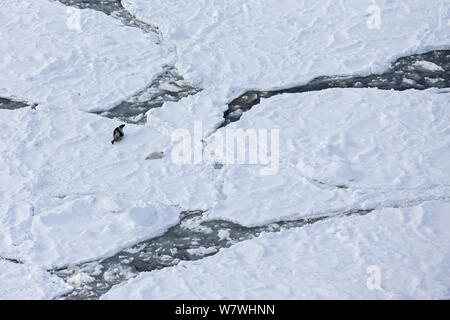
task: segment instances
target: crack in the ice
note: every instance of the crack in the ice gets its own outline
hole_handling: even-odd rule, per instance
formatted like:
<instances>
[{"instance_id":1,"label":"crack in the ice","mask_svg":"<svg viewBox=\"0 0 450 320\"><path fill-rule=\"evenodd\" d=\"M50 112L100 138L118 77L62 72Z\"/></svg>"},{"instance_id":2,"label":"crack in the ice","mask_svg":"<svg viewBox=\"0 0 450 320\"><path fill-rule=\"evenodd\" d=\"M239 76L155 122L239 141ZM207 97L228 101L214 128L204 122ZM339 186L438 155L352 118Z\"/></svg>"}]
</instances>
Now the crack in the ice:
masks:
<instances>
[{"instance_id":1,"label":"crack in the ice","mask_svg":"<svg viewBox=\"0 0 450 320\"><path fill-rule=\"evenodd\" d=\"M146 122L146 112L151 109L161 107L165 102L170 101L176 102L187 96L194 95L202 90L194 86L186 81L177 71L174 66L164 66L164 71L146 88L132 97L118 104L110 110L93 113L110 118L117 119L124 122L135 124L142 124ZM127 26L134 27L139 29L146 33L155 34L158 36L157 44L163 44L163 35L157 26L140 20L127 10L122 4L120 0L55 0L65 5L75 7L81 9L90 9L98 11L117 19ZM176 53L176 47L166 41L164 43L168 48Z\"/></svg>"},{"instance_id":2,"label":"crack in the ice","mask_svg":"<svg viewBox=\"0 0 450 320\"><path fill-rule=\"evenodd\" d=\"M2 109L13 110L28 107L30 107L34 110L38 104L36 103L32 103L18 100L10 98L0 97L0 109Z\"/></svg>"},{"instance_id":3,"label":"crack in the ice","mask_svg":"<svg viewBox=\"0 0 450 320\"><path fill-rule=\"evenodd\" d=\"M2 260L10 262L16 264L24 264L24 262L20 260L19 259L6 257L0 256L0 260Z\"/></svg>"},{"instance_id":4,"label":"crack in the ice","mask_svg":"<svg viewBox=\"0 0 450 320\"><path fill-rule=\"evenodd\" d=\"M334 210L311 216L288 220L282 220L258 226L248 227L224 220L208 220L203 211L188 211L182 212L180 222L170 228L161 236L138 243L107 258L48 271L57 275L73 286L74 290L65 294L57 299L97 299L116 285L128 280L143 272L148 272L177 265L181 261L195 261L216 254L220 249L229 247L239 242L257 237L264 232L278 232L286 229L297 228L324 220L356 215L365 215L377 209L394 208L405 208L417 205L424 202L435 200L450 201L450 196L432 196L412 200L408 199L385 201L369 208L358 208Z\"/></svg>"},{"instance_id":5,"label":"crack in the ice","mask_svg":"<svg viewBox=\"0 0 450 320\"><path fill-rule=\"evenodd\" d=\"M140 20L130 12L122 5L121 0L54 0L68 6L74 7L80 9L90 9L102 12L109 16L119 20L123 24L127 26L134 27L139 29L146 33L152 33L156 35L157 39L156 43L159 44L162 40L162 33L157 26Z\"/></svg>"},{"instance_id":6,"label":"crack in the ice","mask_svg":"<svg viewBox=\"0 0 450 320\"><path fill-rule=\"evenodd\" d=\"M96 114L129 123L138 124L146 123L146 113L151 109L162 107L165 102L171 101L176 102L187 96L194 95L201 91L201 89L194 87L178 74L176 68L169 66L165 66L163 71L148 87L127 100L123 101L113 108L109 110L100 112L93 112Z\"/></svg>"},{"instance_id":7,"label":"crack in the ice","mask_svg":"<svg viewBox=\"0 0 450 320\"><path fill-rule=\"evenodd\" d=\"M381 74L373 74L366 76L322 76L314 79L306 84L285 89L264 91L253 90L247 91L236 98L228 104L228 108L224 113L224 120L217 129L227 126L231 122L239 121L243 113L249 110L254 106L260 103L261 98L270 98L276 95L287 93L300 93L323 90L333 88L376 88L384 90L396 90L401 91L411 89L423 90L430 88L446 88L450 87L450 50L435 50L425 53L412 55L400 58L395 61L387 71ZM432 71L428 69L426 64L434 64Z\"/></svg>"}]
</instances>

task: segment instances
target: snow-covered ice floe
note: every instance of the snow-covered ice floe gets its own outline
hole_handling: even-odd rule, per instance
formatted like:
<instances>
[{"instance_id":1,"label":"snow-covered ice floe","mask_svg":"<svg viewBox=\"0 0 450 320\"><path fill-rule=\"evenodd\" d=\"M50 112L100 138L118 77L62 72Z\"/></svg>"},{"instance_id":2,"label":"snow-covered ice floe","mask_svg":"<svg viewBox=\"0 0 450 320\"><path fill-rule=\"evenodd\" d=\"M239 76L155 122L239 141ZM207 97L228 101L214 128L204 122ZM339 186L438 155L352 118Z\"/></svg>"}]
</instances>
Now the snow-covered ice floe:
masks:
<instances>
[{"instance_id":1,"label":"snow-covered ice floe","mask_svg":"<svg viewBox=\"0 0 450 320\"><path fill-rule=\"evenodd\" d=\"M24 108L14 111L0 110L0 138L3 142L0 146L1 161L0 208L1 225L0 242L1 252L13 257L17 256L26 261L51 266L83 261L106 255L143 239L160 234L179 221L179 213L184 209L192 207L206 209L212 206L214 197L214 184L208 175L209 168L198 166L191 167L174 165L169 159L144 160L151 151L160 150L170 153L170 137L148 127L138 126L125 126L125 138L117 145L111 146L112 130L115 124L109 119L76 110L70 112L56 108L45 108L38 110Z\"/></svg>"},{"instance_id":2,"label":"snow-covered ice floe","mask_svg":"<svg viewBox=\"0 0 450 320\"><path fill-rule=\"evenodd\" d=\"M218 201L209 213L210 218L228 219L245 225L261 224L281 218L291 218L321 214L338 210L344 211L353 208L368 208L405 203L420 198L438 198L450 195L450 134L449 93L438 94L434 90L416 91L384 91L373 89L331 89L323 91L297 94L286 94L263 100L260 105L244 114L239 122L235 122L211 135L207 140L213 152L216 139L222 141L229 131L242 129L246 139L246 151L250 149L252 135L258 138L259 130L265 129L268 137L267 152L279 155L269 163L249 164L249 154L242 165L225 165L220 171L222 201ZM269 141L272 130L279 131L279 141ZM222 162L228 162L224 153ZM272 174L263 174L265 169Z\"/></svg>"},{"instance_id":3,"label":"snow-covered ice floe","mask_svg":"<svg viewBox=\"0 0 450 320\"><path fill-rule=\"evenodd\" d=\"M450 298L450 279L448 272L450 265L450 231L447 226L450 222L450 206L448 202L433 201L406 208L379 209L365 216L349 216L320 222L300 228L265 234L257 238L239 243L215 255L196 262L182 262L177 266L141 275L125 284L114 288L102 297L106 299L446 299Z\"/></svg>"},{"instance_id":4,"label":"snow-covered ice floe","mask_svg":"<svg viewBox=\"0 0 450 320\"><path fill-rule=\"evenodd\" d=\"M168 161L145 161L145 157L153 151L170 151L170 134L148 128L129 125L125 129L126 135L119 148L111 147L112 129L119 124L114 121L77 110L95 110L110 107L145 87L162 70L162 66L171 58L164 47L155 45L140 29L124 27L117 21L98 12L86 10L81 13L81 31L67 27L69 11L57 2L39 1L5 1L0 12L0 50L2 57L0 64L0 95L7 97L16 96L39 104L38 108L24 108L16 110L0 110L0 160L0 255L18 259L26 264L39 266L42 270L110 255L120 249L152 236L157 236L179 221L179 213L186 208L208 209L212 203L205 194L213 198L213 185L203 167L190 168L174 166ZM0 284L5 291L14 282Z\"/></svg>"},{"instance_id":5,"label":"snow-covered ice floe","mask_svg":"<svg viewBox=\"0 0 450 320\"><path fill-rule=\"evenodd\" d=\"M26 100L49 105L93 111L105 110L145 88L163 69L162 65L170 62L174 58L165 47L157 45L151 41L150 36L135 28L123 26L120 22L99 12L91 10L84 10L74 17L75 13L60 3L43 0L28 1L24 0L2 1L0 16L0 53L2 58L0 62L0 96L15 96Z\"/></svg>"},{"instance_id":6,"label":"snow-covered ice floe","mask_svg":"<svg viewBox=\"0 0 450 320\"><path fill-rule=\"evenodd\" d=\"M205 141L206 147L211 146L218 135L227 134L227 130L276 129L280 131L279 160L277 171L270 175L261 175L261 169L268 167L263 165L225 164L209 172L214 185L210 185L215 195L212 208L203 215L206 221L215 219L233 221L245 226L269 225L261 230L270 231L270 223L278 223L306 218L312 220L332 221L343 214L363 210L376 212L401 207L406 216L410 207L420 206L422 202L442 201L445 205L436 207L437 214L446 215L447 203L450 199L448 163L444 160L449 157L448 106L448 94L434 90L402 92L371 89L331 89L325 91L300 94L287 94L264 100L259 106L246 113L241 120L217 131ZM187 253L205 256L216 252L223 244L216 246L194 248ZM250 229L244 239L259 235L259 231ZM145 270L144 262L136 260L136 268ZM184 233L187 248L190 244L189 233ZM176 259L173 254L167 258L175 264ZM214 241L204 241L210 246ZM174 238L174 245L181 240ZM133 268L133 262L125 267ZM197 166L184 165L190 169ZM193 239L199 235L192 232Z\"/></svg>"},{"instance_id":7,"label":"snow-covered ice floe","mask_svg":"<svg viewBox=\"0 0 450 320\"><path fill-rule=\"evenodd\" d=\"M399 2L377 1L376 5L381 18L379 28L369 24L376 18L370 10L374 5L372 1L349 0L320 2L312 0L302 1L291 0L255 2L238 0L226 1L200 1L193 5L191 1L180 1L164 0L153 2L142 0L122 0L123 6L141 20L158 25L168 41L176 45L177 59L174 65L185 79L204 90L198 94L176 103L166 103L164 108L151 110L147 116L148 122L161 124L171 128L191 128L193 120L202 120L206 132L221 125L223 113L227 108L226 104L247 90L273 90L304 84L318 76L343 75L365 75L384 72L397 58L430 50L449 48L448 37L450 27L446 22L450 17L445 0Z\"/></svg>"},{"instance_id":8,"label":"snow-covered ice floe","mask_svg":"<svg viewBox=\"0 0 450 320\"><path fill-rule=\"evenodd\" d=\"M162 0L158 1L136 0L123 0L122 5L140 19L158 25L167 38L176 44L178 58L176 66L187 80L204 87L228 87L230 98L241 90L286 87L304 83L317 76L326 75L338 75L365 74L385 71L396 58L432 48L449 47L448 37L450 33L448 3L444 0L402 2L398 1L380 0L375 2L368 0L317 1L279 0L253 1L232 0L228 1L197 0L194 6L190 0Z\"/></svg>"}]
</instances>

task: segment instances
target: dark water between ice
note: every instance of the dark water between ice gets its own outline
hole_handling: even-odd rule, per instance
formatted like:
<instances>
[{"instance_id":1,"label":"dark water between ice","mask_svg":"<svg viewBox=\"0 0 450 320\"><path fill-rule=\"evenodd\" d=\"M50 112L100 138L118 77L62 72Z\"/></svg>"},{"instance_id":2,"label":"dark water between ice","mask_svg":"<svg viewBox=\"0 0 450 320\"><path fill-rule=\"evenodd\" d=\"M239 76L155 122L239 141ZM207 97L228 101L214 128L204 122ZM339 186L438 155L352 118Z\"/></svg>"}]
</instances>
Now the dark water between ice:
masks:
<instances>
[{"instance_id":1,"label":"dark water between ice","mask_svg":"<svg viewBox=\"0 0 450 320\"><path fill-rule=\"evenodd\" d=\"M265 91L250 90L246 92L230 102L227 109L224 113L224 121L219 128L227 125L232 122L238 121L243 113L249 110L254 106L260 103L261 98L269 98L279 94L292 93L298 93L322 90L332 88L376 88L384 90L397 90L401 91L409 89L413 89L422 90L430 88L450 88L450 50L436 50L421 54L417 54L404 57L397 59L386 72L379 74L374 74L366 76L352 76L348 77L338 76L323 76L314 79L307 84L279 90ZM440 70L430 70L421 66L421 61L431 62L440 67Z\"/></svg>"},{"instance_id":2,"label":"dark water between ice","mask_svg":"<svg viewBox=\"0 0 450 320\"><path fill-rule=\"evenodd\" d=\"M136 95L127 100L122 102L110 110L102 112L95 113L113 119L118 119L127 123L141 124L146 122L146 118L145 114L148 110L161 107L166 102L171 101L175 102L180 100L185 97L198 93L200 90L184 80L177 72L175 68L171 67L166 67L164 72L157 77L147 88Z\"/></svg>"},{"instance_id":3,"label":"dark water between ice","mask_svg":"<svg viewBox=\"0 0 450 320\"><path fill-rule=\"evenodd\" d=\"M158 28L158 27L142 21L138 19L123 7L120 0L53 0L59 2L65 5L75 7L81 9L90 9L102 12L115 18L120 20L124 25L138 28L144 31L144 32L153 33L159 37L162 36Z\"/></svg>"},{"instance_id":4,"label":"dark water between ice","mask_svg":"<svg viewBox=\"0 0 450 320\"><path fill-rule=\"evenodd\" d=\"M5 109L12 110L26 107L30 107L34 108L38 105L37 104L33 103L30 103L22 101L15 100L7 98L0 97L0 109Z\"/></svg>"},{"instance_id":5,"label":"dark water between ice","mask_svg":"<svg viewBox=\"0 0 450 320\"><path fill-rule=\"evenodd\" d=\"M136 276L141 272L156 270L176 265L181 261L191 261L198 260L217 253L222 248L226 248L238 242L257 237L263 232L277 232L283 229L295 228L327 219L342 216L367 214L373 210L353 210L330 216L323 216L286 221L281 221L255 227L247 227L224 220L202 220L203 211L183 212L179 223L160 236L144 241L122 251L108 258L72 266L65 268L51 271L75 287L73 291L58 299L97 299L116 285ZM80 274L89 280L82 284L77 280Z\"/></svg>"},{"instance_id":6,"label":"dark water between ice","mask_svg":"<svg viewBox=\"0 0 450 320\"><path fill-rule=\"evenodd\" d=\"M185 97L198 93L201 89L195 87L186 81L179 75L174 67L167 66L162 74L161 74L144 90L133 97L121 103L110 110L96 113L102 116L119 120L128 123L141 124L146 122L146 118L145 113L151 109L161 107L165 102L172 101L178 101ZM155 34L159 38L158 44L163 37L157 26L141 21L134 16L123 7L120 0L56 0L65 5L72 6L81 9L90 9L99 11L117 19L127 26L138 28L147 33Z\"/></svg>"}]
</instances>

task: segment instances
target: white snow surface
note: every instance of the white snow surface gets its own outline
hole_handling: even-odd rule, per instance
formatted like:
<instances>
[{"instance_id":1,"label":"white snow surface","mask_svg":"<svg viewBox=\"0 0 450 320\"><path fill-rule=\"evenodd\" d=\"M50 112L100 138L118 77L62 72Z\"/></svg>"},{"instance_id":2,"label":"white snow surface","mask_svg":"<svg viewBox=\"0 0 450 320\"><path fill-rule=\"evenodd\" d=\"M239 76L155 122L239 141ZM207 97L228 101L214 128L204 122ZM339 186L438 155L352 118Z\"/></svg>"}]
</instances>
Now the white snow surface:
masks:
<instances>
[{"instance_id":1,"label":"white snow surface","mask_svg":"<svg viewBox=\"0 0 450 320\"><path fill-rule=\"evenodd\" d=\"M249 153L243 165L227 164L227 154L218 157L224 165L217 178L221 181L218 191L223 201L218 201L209 213L209 217L226 219L247 225L261 224L278 219L317 215L356 208L372 208L424 199L435 199L450 195L450 134L449 93L437 94L435 90L386 91L374 89L330 89L317 92L281 95L266 99L243 115L240 121L231 124L208 138L208 149L215 150L215 140L223 141L229 133L240 129L250 137L252 132L267 145L267 154L279 151L279 162L276 157L271 163L260 163L266 159L258 157L258 164L249 164ZM270 140L271 130L279 130L279 143ZM266 129L268 140L257 131ZM248 138L246 152L251 149Z\"/></svg>"},{"instance_id":2,"label":"white snow surface","mask_svg":"<svg viewBox=\"0 0 450 320\"><path fill-rule=\"evenodd\" d=\"M326 1L306 0L272 0L260 1L224 0L202 0L194 2L187 0L122 0L123 6L142 20L158 25L167 38L176 44L178 58L176 66L187 79L204 87L222 87L228 90L228 98L236 96L236 91L247 89L268 89L300 84L320 75L340 75L363 74L384 71L395 58L432 48L448 47L449 23L450 15L448 0L419 1L361 0L330 0Z\"/></svg>"},{"instance_id":3,"label":"white snow surface","mask_svg":"<svg viewBox=\"0 0 450 320\"><path fill-rule=\"evenodd\" d=\"M195 262L182 262L177 266L151 272L146 272L124 284L115 287L101 298L106 299L450 299L450 278L448 272L450 265L450 231L447 226L450 222L450 203L440 201L433 201L406 208L376 210L368 215L333 218L300 228L285 230L279 233L266 233L257 238L239 243L214 255Z\"/></svg>"},{"instance_id":4,"label":"white snow surface","mask_svg":"<svg viewBox=\"0 0 450 320\"><path fill-rule=\"evenodd\" d=\"M18 264L4 260L0 257L0 300L7 300L17 299L21 300L26 299L30 300L51 299L56 295L66 293L70 288L64 281L56 276L52 276L45 269L38 266L27 264Z\"/></svg>"},{"instance_id":5,"label":"white snow surface","mask_svg":"<svg viewBox=\"0 0 450 320\"><path fill-rule=\"evenodd\" d=\"M108 109L146 87L162 70L162 65L170 62L174 58L165 47L155 44L151 35L145 34L140 29L123 26L119 21L100 12L89 10L83 10L79 12L80 24L76 22L76 14L60 3L46 0L8 0L1 3L0 22L0 96L13 96L33 102L54 106L92 111L96 111Z\"/></svg>"}]
</instances>

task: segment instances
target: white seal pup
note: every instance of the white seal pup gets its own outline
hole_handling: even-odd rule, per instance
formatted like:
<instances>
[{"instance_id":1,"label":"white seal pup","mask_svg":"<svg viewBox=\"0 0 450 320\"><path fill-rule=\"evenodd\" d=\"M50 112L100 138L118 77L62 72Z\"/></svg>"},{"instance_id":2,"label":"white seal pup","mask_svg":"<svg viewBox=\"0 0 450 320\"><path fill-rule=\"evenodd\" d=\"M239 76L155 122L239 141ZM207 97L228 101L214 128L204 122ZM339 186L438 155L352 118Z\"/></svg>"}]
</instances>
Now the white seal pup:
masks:
<instances>
[{"instance_id":1,"label":"white seal pup","mask_svg":"<svg viewBox=\"0 0 450 320\"><path fill-rule=\"evenodd\" d=\"M123 124L118 127L114 129L113 134L113 140L111 142L113 145L116 142L120 141L124 135L123 130L123 126L124 128L125 124Z\"/></svg>"},{"instance_id":2,"label":"white seal pup","mask_svg":"<svg viewBox=\"0 0 450 320\"><path fill-rule=\"evenodd\" d=\"M146 160L160 159L163 158L164 154L164 152L160 151L162 152L154 152L148 155L145 159Z\"/></svg>"}]
</instances>

